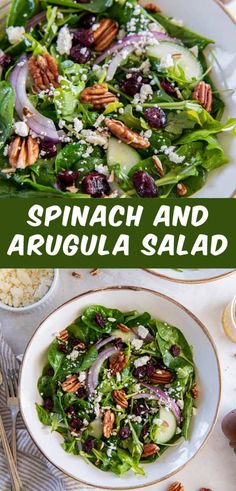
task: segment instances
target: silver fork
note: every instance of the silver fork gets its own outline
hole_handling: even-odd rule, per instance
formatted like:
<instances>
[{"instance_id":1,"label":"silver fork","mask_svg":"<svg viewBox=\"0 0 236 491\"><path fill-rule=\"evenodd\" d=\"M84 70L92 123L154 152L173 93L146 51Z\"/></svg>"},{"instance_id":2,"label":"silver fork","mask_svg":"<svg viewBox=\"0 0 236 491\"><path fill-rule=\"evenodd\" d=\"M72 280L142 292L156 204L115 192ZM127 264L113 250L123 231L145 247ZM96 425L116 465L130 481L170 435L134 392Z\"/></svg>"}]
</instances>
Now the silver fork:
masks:
<instances>
[{"instance_id":1,"label":"silver fork","mask_svg":"<svg viewBox=\"0 0 236 491\"><path fill-rule=\"evenodd\" d=\"M17 460L16 427L16 422L17 416L19 412L18 386L18 380L19 374L18 370L9 370L8 368L7 374L3 375L4 380L5 384L5 388L7 397L7 405L11 412L12 424L11 444L14 461L17 464Z\"/></svg>"}]
</instances>

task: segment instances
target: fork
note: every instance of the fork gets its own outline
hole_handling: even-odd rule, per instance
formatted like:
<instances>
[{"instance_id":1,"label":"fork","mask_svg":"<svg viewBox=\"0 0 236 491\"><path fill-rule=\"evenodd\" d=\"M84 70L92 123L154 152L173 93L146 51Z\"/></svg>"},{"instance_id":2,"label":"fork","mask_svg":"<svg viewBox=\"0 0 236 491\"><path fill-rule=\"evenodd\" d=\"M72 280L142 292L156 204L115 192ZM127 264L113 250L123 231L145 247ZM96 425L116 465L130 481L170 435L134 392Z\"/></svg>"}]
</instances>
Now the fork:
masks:
<instances>
[{"instance_id":1,"label":"fork","mask_svg":"<svg viewBox=\"0 0 236 491\"><path fill-rule=\"evenodd\" d=\"M3 374L7 399L7 406L11 412L12 424L11 444L13 457L15 463L17 463L17 459L16 428L16 422L17 416L19 412L18 386L18 370L9 370L8 368L7 374Z\"/></svg>"}]
</instances>

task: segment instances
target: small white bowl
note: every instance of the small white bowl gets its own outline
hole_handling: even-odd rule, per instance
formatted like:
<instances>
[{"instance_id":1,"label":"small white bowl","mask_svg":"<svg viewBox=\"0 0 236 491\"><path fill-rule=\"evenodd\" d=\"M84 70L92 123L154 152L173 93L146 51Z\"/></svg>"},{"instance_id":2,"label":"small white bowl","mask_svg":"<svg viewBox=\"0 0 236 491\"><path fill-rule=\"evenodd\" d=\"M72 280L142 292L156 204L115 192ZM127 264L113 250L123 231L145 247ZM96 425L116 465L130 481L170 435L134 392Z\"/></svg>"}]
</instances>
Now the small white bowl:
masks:
<instances>
[{"instance_id":1,"label":"small white bowl","mask_svg":"<svg viewBox=\"0 0 236 491\"><path fill-rule=\"evenodd\" d=\"M52 282L50 287L46 293L46 294L37 301L23 307L13 307L8 305L1 301L0 302L0 308L9 312L16 313L25 313L33 310L39 307L40 307L49 300L54 293L58 281L59 275L59 270L57 269L53 269L53 273L54 273Z\"/></svg>"}]
</instances>

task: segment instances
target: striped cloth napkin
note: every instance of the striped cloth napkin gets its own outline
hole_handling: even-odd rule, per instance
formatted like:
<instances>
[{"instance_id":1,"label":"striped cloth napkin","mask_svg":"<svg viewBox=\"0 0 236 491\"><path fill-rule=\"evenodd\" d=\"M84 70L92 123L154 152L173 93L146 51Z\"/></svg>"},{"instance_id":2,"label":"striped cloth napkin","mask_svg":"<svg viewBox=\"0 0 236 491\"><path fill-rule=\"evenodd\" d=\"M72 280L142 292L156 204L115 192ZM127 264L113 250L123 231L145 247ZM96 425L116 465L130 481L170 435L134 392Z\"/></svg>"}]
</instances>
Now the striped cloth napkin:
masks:
<instances>
[{"instance_id":1,"label":"striped cloth napkin","mask_svg":"<svg viewBox=\"0 0 236 491\"><path fill-rule=\"evenodd\" d=\"M99 491L98 488L87 486L67 477L50 463L41 453L37 448L30 437L23 423L21 416L19 414L17 422L17 430L18 468L25 490L26 491ZM0 361L5 370L15 368L20 364L4 339L0 330ZM8 470L2 448L0 442L0 491L11 491L11 484ZM4 422L4 426L9 437L11 432L11 420L10 413L6 405L6 397L4 387L2 384L0 387L0 412Z\"/></svg>"}]
</instances>

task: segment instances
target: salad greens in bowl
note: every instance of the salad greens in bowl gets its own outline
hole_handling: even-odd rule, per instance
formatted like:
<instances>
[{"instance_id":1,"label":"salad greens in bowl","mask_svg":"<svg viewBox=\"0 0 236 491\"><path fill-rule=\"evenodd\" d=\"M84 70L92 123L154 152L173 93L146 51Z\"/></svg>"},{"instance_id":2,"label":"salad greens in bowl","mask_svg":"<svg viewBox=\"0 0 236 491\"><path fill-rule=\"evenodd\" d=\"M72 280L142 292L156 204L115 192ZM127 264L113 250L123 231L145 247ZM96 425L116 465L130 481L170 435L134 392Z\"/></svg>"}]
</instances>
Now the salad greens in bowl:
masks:
<instances>
[{"instance_id":1,"label":"salad greens in bowl","mask_svg":"<svg viewBox=\"0 0 236 491\"><path fill-rule=\"evenodd\" d=\"M163 13L152 3L143 8L134 0L94 0L90 2L65 0L13 0L0 41L0 119L1 123L0 150L0 195L25 197L32 196L64 196L73 198L134 197L150 198L187 197L200 190L204 185L208 174L229 161L217 135L235 132L236 118L222 121L224 106L221 93L223 87L216 87L211 78L211 65L205 55L207 47L213 45L214 41L194 32Z\"/></svg>"},{"instance_id":2,"label":"salad greens in bowl","mask_svg":"<svg viewBox=\"0 0 236 491\"><path fill-rule=\"evenodd\" d=\"M99 482L107 489L128 489L153 484L169 477L191 460L207 440L216 420L219 405L221 384L218 360L214 345L206 329L197 318L181 305L163 294L142 288L123 286L90 291L62 305L45 320L36 331L28 345L23 360L20 384L20 395L21 411L27 428L38 447L53 464L74 478L94 486Z\"/></svg>"},{"instance_id":3,"label":"salad greens in bowl","mask_svg":"<svg viewBox=\"0 0 236 491\"><path fill-rule=\"evenodd\" d=\"M177 445L181 438L188 440L194 402L198 395L198 389L195 379L195 367L191 348L180 330L164 322L152 318L148 312L140 313L136 311L126 312L98 305L90 305L73 323L59 333L48 349L47 362L38 381L38 390L43 399L42 404L37 404L38 417L41 422L60 434L64 438L63 449L69 453L82 456L99 469L121 475L132 469L135 474L145 475L143 464L156 461L172 445Z\"/></svg>"}]
</instances>

